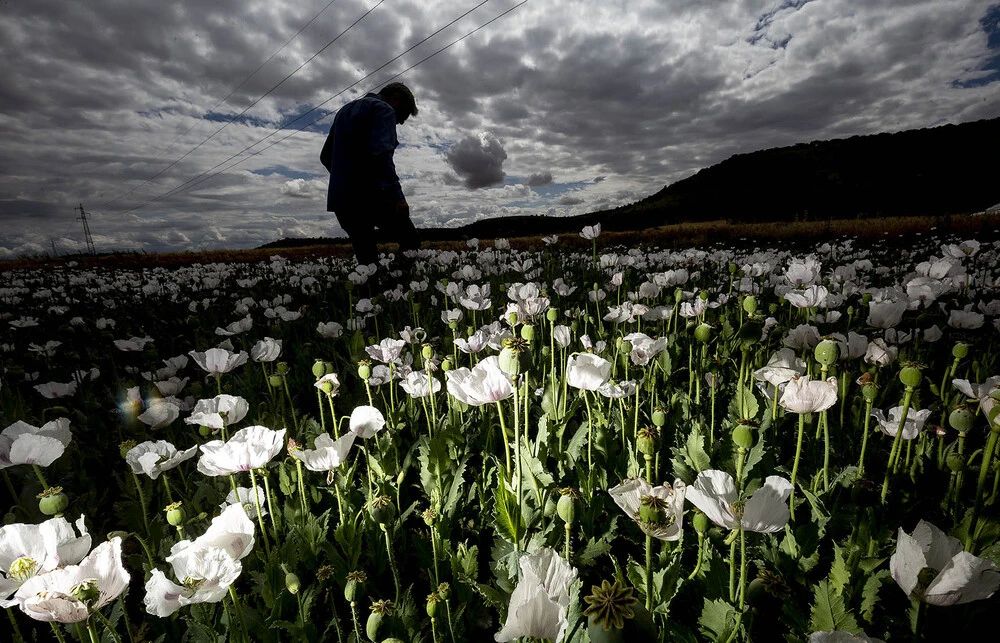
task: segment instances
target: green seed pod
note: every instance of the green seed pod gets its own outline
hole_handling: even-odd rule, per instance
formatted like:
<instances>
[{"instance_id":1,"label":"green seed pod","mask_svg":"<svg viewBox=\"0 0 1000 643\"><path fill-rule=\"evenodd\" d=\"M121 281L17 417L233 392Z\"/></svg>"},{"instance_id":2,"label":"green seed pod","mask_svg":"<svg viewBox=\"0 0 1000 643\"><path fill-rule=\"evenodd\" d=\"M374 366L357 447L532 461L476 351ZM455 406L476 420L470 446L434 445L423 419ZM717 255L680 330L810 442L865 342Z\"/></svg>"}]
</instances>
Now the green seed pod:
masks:
<instances>
[{"instance_id":1,"label":"green seed pod","mask_svg":"<svg viewBox=\"0 0 1000 643\"><path fill-rule=\"evenodd\" d=\"M498 365L501 371L510 376L515 377L526 370L530 365L531 356L527 342L519 338L507 338L504 342L504 346L498 357Z\"/></svg>"},{"instance_id":2,"label":"green seed pod","mask_svg":"<svg viewBox=\"0 0 1000 643\"><path fill-rule=\"evenodd\" d=\"M743 309L748 315L754 315L758 308L758 302L755 296L751 295L747 295L744 299L742 303Z\"/></svg>"},{"instance_id":3,"label":"green seed pod","mask_svg":"<svg viewBox=\"0 0 1000 643\"><path fill-rule=\"evenodd\" d=\"M535 335L535 328L534 324L525 323L527 324L522 325L520 329L520 335L522 339L529 342L533 340Z\"/></svg>"},{"instance_id":4,"label":"green seed pod","mask_svg":"<svg viewBox=\"0 0 1000 643\"><path fill-rule=\"evenodd\" d=\"M364 594L364 585L367 579L367 575L362 571L354 571L347 574L344 592L345 599L349 602L355 602L358 597Z\"/></svg>"},{"instance_id":5,"label":"green seed pod","mask_svg":"<svg viewBox=\"0 0 1000 643\"><path fill-rule=\"evenodd\" d=\"M282 376L277 374L273 374L268 377L269 382L272 387L281 387L283 382Z\"/></svg>"},{"instance_id":6,"label":"green seed pod","mask_svg":"<svg viewBox=\"0 0 1000 643\"><path fill-rule=\"evenodd\" d=\"M371 516L375 522L381 525L387 525L395 518L396 512L395 506L391 498L387 495L383 495L373 499L369 505L369 511Z\"/></svg>"},{"instance_id":7,"label":"green seed pod","mask_svg":"<svg viewBox=\"0 0 1000 643\"><path fill-rule=\"evenodd\" d=\"M972 429L975 419L975 414L965 406L961 406L954 409L949 416L949 425L954 429L962 433L966 433Z\"/></svg>"},{"instance_id":8,"label":"green seed pod","mask_svg":"<svg viewBox=\"0 0 1000 643\"><path fill-rule=\"evenodd\" d=\"M732 434L732 440L737 446L743 449L748 449L752 446L754 441L752 431L749 426L740 423L734 430Z\"/></svg>"},{"instance_id":9,"label":"green seed pod","mask_svg":"<svg viewBox=\"0 0 1000 643\"><path fill-rule=\"evenodd\" d=\"M683 299L683 290L680 288L676 288L674 294L675 304L680 304Z\"/></svg>"},{"instance_id":10,"label":"green seed pod","mask_svg":"<svg viewBox=\"0 0 1000 643\"><path fill-rule=\"evenodd\" d=\"M319 387L322 392L326 394L330 394L333 390L333 386L332 382L328 381L324 381L320 383Z\"/></svg>"},{"instance_id":11,"label":"green seed pod","mask_svg":"<svg viewBox=\"0 0 1000 643\"><path fill-rule=\"evenodd\" d=\"M573 488L567 487L560 490L560 496L556 508L557 515L567 524L573 524L577 507L580 502L580 494Z\"/></svg>"},{"instance_id":12,"label":"green seed pod","mask_svg":"<svg viewBox=\"0 0 1000 643\"><path fill-rule=\"evenodd\" d=\"M731 275L735 275L738 270L739 270L739 266L738 265L734 263L730 263L729 265L728 263L728 269Z\"/></svg>"},{"instance_id":13,"label":"green seed pod","mask_svg":"<svg viewBox=\"0 0 1000 643\"><path fill-rule=\"evenodd\" d=\"M421 355L424 360L428 360L433 358L435 353L434 348L429 344L426 343L422 345Z\"/></svg>"},{"instance_id":14,"label":"green seed pod","mask_svg":"<svg viewBox=\"0 0 1000 643\"><path fill-rule=\"evenodd\" d=\"M207 426L203 425L199 426L199 433L201 437L208 437L211 433L211 428Z\"/></svg>"},{"instance_id":15,"label":"green seed pod","mask_svg":"<svg viewBox=\"0 0 1000 643\"><path fill-rule=\"evenodd\" d=\"M175 502L165 507L164 511L165 511L168 524L175 527L183 525L187 517L186 512L183 507L181 502Z\"/></svg>"},{"instance_id":16,"label":"green seed pod","mask_svg":"<svg viewBox=\"0 0 1000 643\"><path fill-rule=\"evenodd\" d=\"M451 357L446 357L442 362L440 367L443 372L451 371L454 367L452 362Z\"/></svg>"},{"instance_id":17,"label":"green seed pod","mask_svg":"<svg viewBox=\"0 0 1000 643\"><path fill-rule=\"evenodd\" d=\"M862 386L862 394L866 400L873 401L877 395L878 391L878 386L873 383L868 383Z\"/></svg>"},{"instance_id":18,"label":"green seed pod","mask_svg":"<svg viewBox=\"0 0 1000 643\"><path fill-rule=\"evenodd\" d=\"M364 380L368 380L371 376L371 367L370 363L366 361L361 361L358 366L358 375L360 379Z\"/></svg>"},{"instance_id":19,"label":"green seed pod","mask_svg":"<svg viewBox=\"0 0 1000 643\"><path fill-rule=\"evenodd\" d=\"M441 597L435 592L433 592L427 596L426 607L426 612L428 616L433 619L435 616L437 610L437 606L441 601Z\"/></svg>"},{"instance_id":20,"label":"green seed pod","mask_svg":"<svg viewBox=\"0 0 1000 643\"><path fill-rule=\"evenodd\" d=\"M100 599L101 593L96 580L86 580L74 587L71 591L71 595L76 599L88 606L95 604Z\"/></svg>"},{"instance_id":21,"label":"green seed pod","mask_svg":"<svg viewBox=\"0 0 1000 643\"><path fill-rule=\"evenodd\" d=\"M953 357L957 359L962 359L968 356L970 345L963 342L958 342L953 346L952 353Z\"/></svg>"},{"instance_id":22,"label":"green seed pod","mask_svg":"<svg viewBox=\"0 0 1000 643\"><path fill-rule=\"evenodd\" d=\"M839 356L839 347L836 341L825 339L818 343L814 350L814 356L817 362L822 365L827 366L834 364L837 360Z\"/></svg>"},{"instance_id":23,"label":"green seed pod","mask_svg":"<svg viewBox=\"0 0 1000 643\"><path fill-rule=\"evenodd\" d=\"M632 342L622 339L619 343L618 348L620 352L626 355L630 354L633 348Z\"/></svg>"},{"instance_id":24,"label":"green seed pod","mask_svg":"<svg viewBox=\"0 0 1000 643\"><path fill-rule=\"evenodd\" d=\"M38 495L39 501L39 509L44 515L51 516L60 516L68 506L69 502L66 494L62 493L62 487L51 487Z\"/></svg>"},{"instance_id":25,"label":"green seed pod","mask_svg":"<svg viewBox=\"0 0 1000 643\"><path fill-rule=\"evenodd\" d=\"M954 452L949 453L946 459L948 468L953 472L959 472L966 468L967 458L964 454L952 451Z\"/></svg>"},{"instance_id":26,"label":"green seed pod","mask_svg":"<svg viewBox=\"0 0 1000 643\"><path fill-rule=\"evenodd\" d=\"M323 377L326 373L326 368L324 363L321 359L316 359L311 369L313 374L316 379Z\"/></svg>"},{"instance_id":27,"label":"green seed pod","mask_svg":"<svg viewBox=\"0 0 1000 643\"><path fill-rule=\"evenodd\" d=\"M383 615L378 612L374 611L368 617L366 625L366 633L369 639L373 641L378 639L376 639L378 631L383 619Z\"/></svg>"},{"instance_id":28,"label":"green seed pod","mask_svg":"<svg viewBox=\"0 0 1000 643\"><path fill-rule=\"evenodd\" d=\"M658 524L665 522L666 518L666 514L665 501L657 496L644 496L640 499L639 516L640 520L647 523Z\"/></svg>"},{"instance_id":29,"label":"green seed pod","mask_svg":"<svg viewBox=\"0 0 1000 643\"><path fill-rule=\"evenodd\" d=\"M915 388L919 386L922 378L922 373L919 367L909 365L902 368L899 374L899 379L906 387Z\"/></svg>"},{"instance_id":30,"label":"green seed pod","mask_svg":"<svg viewBox=\"0 0 1000 643\"><path fill-rule=\"evenodd\" d=\"M600 586L592 586L592 594L583 598L587 606L582 613L588 617L588 637L592 643L635 643L659 640L656 627L649 613L638 599L632 594L633 588L622 585L617 581L612 584L605 579Z\"/></svg>"},{"instance_id":31,"label":"green seed pod","mask_svg":"<svg viewBox=\"0 0 1000 643\"><path fill-rule=\"evenodd\" d=\"M324 375L334 374L334 366L332 362L324 362Z\"/></svg>"},{"instance_id":32,"label":"green seed pod","mask_svg":"<svg viewBox=\"0 0 1000 643\"><path fill-rule=\"evenodd\" d=\"M639 452L645 455L653 455L656 453L659 440L659 430L655 427L645 427L638 432L636 443L636 447Z\"/></svg>"},{"instance_id":33,"label":"green seed pod","mask_svg":"<svg viewBox=\"0 0 1000 643\"><path fill-rule=\"evenodd\" d=\"M712 333L712 326L706 323L701 323L694 329L694 336L696 340L702 343L707 343L711 339Z\"/></svg>"},{"instance_id":34,"label":"green seed pod","mask_svg":"<svg viewBox=\"0 0 1000 643\"><path fill-rule=\"evenodd\" d=\"M276 368L278 373L282 375L286 374L290 371L290 367L287 362L278 362Z\"/></svg>"},{"instance_id":35,"label":"green seed pod","mask_svg":"<svg viewBox=\"0 0 1000 643\"><path fill-rule=\"evenodd\" d=\"M666 409L658 406L654 408L652 415L652 421L655 426L659 428L664 426L666 421Z\"/></svg>"},{"instance_id":36,"label":"green seed pod","mask_svg":"<svg viewBox=\"0 0 1000 643\"><path fill-rule=\"evenodd\" d=\"M554 323L558 318L559 314L559 310L556 308L549 308L546 312L546 318L549 322Z\"/></svg>"}]
</instances>

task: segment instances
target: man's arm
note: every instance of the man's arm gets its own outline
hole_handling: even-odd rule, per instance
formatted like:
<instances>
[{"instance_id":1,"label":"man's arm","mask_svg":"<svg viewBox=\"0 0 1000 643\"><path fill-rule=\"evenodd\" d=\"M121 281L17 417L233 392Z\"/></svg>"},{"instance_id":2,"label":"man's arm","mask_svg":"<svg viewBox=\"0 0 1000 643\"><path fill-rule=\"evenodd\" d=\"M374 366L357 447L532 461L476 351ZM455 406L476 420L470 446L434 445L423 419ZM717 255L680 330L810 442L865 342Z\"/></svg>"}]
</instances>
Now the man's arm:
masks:
<instances>
[{"instance_id":1,"label":"man's arm","mask_svg":"<svg viewBox=\"0 0 1000 643\"><path fill-rule=\"evenodd\" d=\"M332 172L332 162L333 146L335 123L331 125L331 127L321 152L320 156L320 160L324 167L330 172Z\"/></svg>"},{"instance_id":2,"label":"man's arm","mask_svg":"<svg viewBox=\"0 0 1000 643\"><path fill-rule=\"evenodd\" d=\"M398 140L396 136L396 118L395 111L387 103L377 107L372 114L371 127L369 141L369 148L373 158L373 168L379 190L393 203L405 203L405 198L402 192L398 176L395 170L393 159L394 150L398 144Z\"/></svg>"}]
</instances>

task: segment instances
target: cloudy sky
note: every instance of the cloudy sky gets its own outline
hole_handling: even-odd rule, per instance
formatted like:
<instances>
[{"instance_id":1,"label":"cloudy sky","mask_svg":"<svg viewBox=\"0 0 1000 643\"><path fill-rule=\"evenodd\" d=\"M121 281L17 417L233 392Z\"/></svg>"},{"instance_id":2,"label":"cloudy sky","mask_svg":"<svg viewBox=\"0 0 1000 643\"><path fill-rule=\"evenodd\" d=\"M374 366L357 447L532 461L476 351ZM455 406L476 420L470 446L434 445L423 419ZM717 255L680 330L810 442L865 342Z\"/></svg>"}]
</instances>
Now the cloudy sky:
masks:
<instances>
[{"instance_id":1,"label":"cloudy sky","mask_svg":"<svg viewBox=\"0 0 1000 643\"><path fill-rule=\"evenodd\" d=\"M527 0L367 0L37 0L3 3L0 25L0 257L85 248L78 206L84 204L97 250L142 249L149 251L252 247L284 237L343 235L333 216L325 212L326 172L317 159L334 114L343 104L396 78L412 87L421 113L398 129L397 169L418 227L458 226L482 218L514 214L573 215L633 202L736 153L817 140L1000 117L1000 2L992 0ZM507 10L505 16L428 58Z\"/></svg>"}]
</instances>

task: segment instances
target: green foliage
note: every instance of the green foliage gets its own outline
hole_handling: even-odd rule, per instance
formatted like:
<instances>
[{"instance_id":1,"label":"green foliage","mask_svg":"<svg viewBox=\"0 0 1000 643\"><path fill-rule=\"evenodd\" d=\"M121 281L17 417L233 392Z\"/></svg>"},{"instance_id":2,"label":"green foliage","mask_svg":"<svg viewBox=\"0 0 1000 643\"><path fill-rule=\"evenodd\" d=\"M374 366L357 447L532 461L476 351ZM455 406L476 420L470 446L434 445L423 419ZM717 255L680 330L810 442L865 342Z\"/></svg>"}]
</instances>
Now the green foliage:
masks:
<instances>
[{"instance_id":1,"label":"green foliage","mask_svg":"<svg viewBox=\"0 0 1000 643\"><path fill-rule=\"evenodd\" d=\"M825 631L840 630L855 633L860 631L854 616L846 609L844 599L833 587L828 581L824 580L817 585L814 591L814 600L811 613L811 626L814 631Z\"/></svg>"}]
</instances>

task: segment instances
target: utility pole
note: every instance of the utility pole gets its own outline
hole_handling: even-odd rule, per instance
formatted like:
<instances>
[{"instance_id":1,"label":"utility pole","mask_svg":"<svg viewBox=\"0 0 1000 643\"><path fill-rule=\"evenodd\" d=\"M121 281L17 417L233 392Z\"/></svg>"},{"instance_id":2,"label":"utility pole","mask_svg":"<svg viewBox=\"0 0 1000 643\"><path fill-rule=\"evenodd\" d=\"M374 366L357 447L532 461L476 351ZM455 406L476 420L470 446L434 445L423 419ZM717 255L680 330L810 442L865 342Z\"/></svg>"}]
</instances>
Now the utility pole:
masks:
<instances>
[{"instance_id":1,"label":"utility pole","mask_svg":"<svg viewBox=\"0 0 1000 643\"><path fill-rule=\"evenodd\" d=\"M81 203L79 207L73 210L80 210L80 217L77 218L82 221L85 234L85 237L89 254L96 255L96 249L94 245L85 211Z\"/></svg>"}]
</instances>

